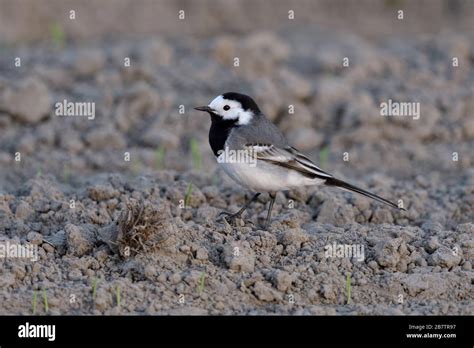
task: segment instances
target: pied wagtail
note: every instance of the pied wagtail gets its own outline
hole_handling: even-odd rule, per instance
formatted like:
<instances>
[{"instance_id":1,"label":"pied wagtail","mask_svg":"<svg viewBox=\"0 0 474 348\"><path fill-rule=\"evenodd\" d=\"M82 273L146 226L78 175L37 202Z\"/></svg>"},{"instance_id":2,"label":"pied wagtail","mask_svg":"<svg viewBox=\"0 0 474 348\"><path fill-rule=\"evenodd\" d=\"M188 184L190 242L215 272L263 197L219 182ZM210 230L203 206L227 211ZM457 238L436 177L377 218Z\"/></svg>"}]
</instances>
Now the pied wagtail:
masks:
<instances>
[{"instance_id":1,"label":"pied wagtail","mask_svg":"<svg viewBox=\"0 0 474 348\"><path fill-rule=\"evenodd\" d=\"M283 191L305 186L322 185L333 186L360 194L386 204L394 208L401 209L394 203L379 196L338 179L321 169L296 149L288 144L287 140L276 126L266 118L252 98L243 94L231 92L217 96L208 106L195 107L196 110L208 112L211 118L211 125L209 133L209 140L211 148L223 169L230 177L242 186L254 192L254 196L236 213L221 212L233 223L237 219L262 192L269 192L270 202L264 227L267 229L277 191ZM227 161L220 158L227 152L247 151L257 162L253 164L249 161Z\"/></svg>"}]
</instances>

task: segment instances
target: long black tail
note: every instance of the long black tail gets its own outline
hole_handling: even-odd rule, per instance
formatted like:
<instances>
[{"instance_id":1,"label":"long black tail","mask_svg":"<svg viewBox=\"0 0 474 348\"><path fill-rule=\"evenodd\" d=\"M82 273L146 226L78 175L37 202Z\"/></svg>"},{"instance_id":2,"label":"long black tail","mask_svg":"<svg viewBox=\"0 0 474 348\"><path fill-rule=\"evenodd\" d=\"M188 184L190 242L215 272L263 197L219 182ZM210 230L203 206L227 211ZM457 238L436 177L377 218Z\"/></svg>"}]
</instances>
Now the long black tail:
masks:
<instances>
[{"instance_id":1,"label":"long black tail","mask_svg":"<svg viewBox=\"0 0 474 348\"><path fill-rule=\"evenodd\" d=\"M357 187L338 179L332 178L328 178L325 183L325 184L329 186L333 186L348 190L349 191L355 192L365 196L386 204L394 208L402 210L407 210L403 208L401 208L396 204L375 194L372 193Z\"/></svg>"}]
</instances>

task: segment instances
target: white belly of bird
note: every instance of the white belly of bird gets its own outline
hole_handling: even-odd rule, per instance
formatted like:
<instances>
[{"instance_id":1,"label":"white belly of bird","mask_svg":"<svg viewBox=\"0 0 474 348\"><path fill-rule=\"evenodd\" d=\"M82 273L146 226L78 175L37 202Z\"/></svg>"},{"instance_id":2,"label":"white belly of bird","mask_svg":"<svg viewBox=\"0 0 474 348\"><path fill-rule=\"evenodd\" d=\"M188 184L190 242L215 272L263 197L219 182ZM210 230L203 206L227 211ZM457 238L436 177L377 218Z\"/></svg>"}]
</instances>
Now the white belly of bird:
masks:
<instances>
[{"instance_id":1,"label":"white belly of bird","mask_svg":"<svg viewBox=\"0 0 474 348\"><path fill-rule=\"evenodd\" d=\"M228 175L239 184L244 187L256 192L268 192L290 190L299 187L323 184L325 180L315 178L315 179L307 177L296 171L261 161L257 161L256 165L252 165L247 163L218 163Z\"/></svg>"}]
</instances>

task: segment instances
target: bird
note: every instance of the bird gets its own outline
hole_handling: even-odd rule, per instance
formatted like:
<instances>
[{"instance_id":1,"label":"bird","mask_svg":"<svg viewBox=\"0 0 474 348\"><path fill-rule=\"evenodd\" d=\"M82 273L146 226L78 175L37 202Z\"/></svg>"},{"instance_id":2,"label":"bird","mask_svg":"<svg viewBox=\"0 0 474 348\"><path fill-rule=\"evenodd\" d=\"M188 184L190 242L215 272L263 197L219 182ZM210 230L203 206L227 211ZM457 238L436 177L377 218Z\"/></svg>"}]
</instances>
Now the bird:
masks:
<instances>
[{"instance_id":1,"label":"bird","mask_svg":"<svg viewBox=\"0 0 474 348\"><path fill-rule=\"evenodd\" d=\"M253 193L252 198L245 203L241 209L234 213L223 211L218 215L233 225L257 198L263 193L268 193L270 199L264 229L268 228L277 192L290 190L301 187L321 185L336 187L348 191L357 193L397 209L406 210L389 200L337 178L320 168L306 156L290 144L276 125L269 120L250 96L235 92L228 92L217 96L206 106L198 106L193 109L210 114L211 124L209 131L209 144L219 164L225 173L229 176L238 184ZM239 153L244 153L248 156L235 156Z\"/></svg>"}]
</instances>

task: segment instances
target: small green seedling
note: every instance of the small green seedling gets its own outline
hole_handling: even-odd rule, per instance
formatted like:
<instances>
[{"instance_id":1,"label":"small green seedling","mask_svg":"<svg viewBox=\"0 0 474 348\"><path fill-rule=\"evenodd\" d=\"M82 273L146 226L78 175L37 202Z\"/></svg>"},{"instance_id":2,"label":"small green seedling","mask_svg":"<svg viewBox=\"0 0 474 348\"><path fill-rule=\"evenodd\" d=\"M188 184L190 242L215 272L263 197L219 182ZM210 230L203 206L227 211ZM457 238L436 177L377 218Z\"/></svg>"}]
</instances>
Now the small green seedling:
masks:
<instances>
[{"instance_id":1,"label":"small green seedling","mask_svg":"<svg viewBox=\"0 0 474 348\"><path fill-rule=\"evenodd\" d=\"M189 203L192 191L192 183L189 183L189 184L186 191L185 195L185 199L184 201L185 207L188 207L189 205Z\"/></svg>"},{"instance_id":2,"label":"small green seedling","mask_svg":"<svg viewBox=\"0 0 474 348\"><path fill-rule=\"evenodd\" d=\"M322 168L324 168L325 167L328 160L329 152L329 148L330 147L326 146L322 148L319 153L319 163Z\"/></svg>"},{"instance_id":3,"label":"small green seedling","mask_svg":"<svg viewBox=\"0 0 474 348\"><path fill-rule=\"evenodd\" d=\"M131 164L131 170L134 175L137 175L142 171L143 165L142 161L139 159L132 159Z\"/></svg>"},{"instance_id":4,"label":"small green seedling","mask_svg":"<svg viewBox=\"0 0 474 348\"><path fill-rule=\"evenodd\" d=\"M98 281L97 277L95 277L92 284L92 300L95 301L96 295L96 293Z\"/></svg>"},{"instance_id":5,"label":"small green seedling","mask_svg":"<svg viewBox=\"0 0 474 348\"><path fill-rule=\"evenodd\" d=\"M63 169L62 178L64 183L69 183L70 181L71 176L71 172L69 168L68 167L64 167Z\"/></svg>"},{"instance_id":6,"label":"small green seedling","mask_svg":"<svg viewBox=\"0 0 474 348\"><path fill-rule=\"evenodd\" d=\"M200 278L198 292L200 295L203 291L204 289L205 275L206 277L205 272L202 272L200 276Z\"/></svg>"},{"instance_id":7,"label":"small green seedling","mask_svg":"<svg viewBox=\"0 0 474 348\"><path fill-rule=\"evenodd\" d=\"M33 293L32 309L33 315L36 315L37 303L37 293L35 289Z\"/></svg>"},{"instance_id":8,"label":"small green seedling","mask_svg":"<svg viewBox=\"0 0 474 348\"><path fill-rule=\"evenodd\" d=\"M158 169L163 169L164 167L164 161L166 153L166 151L165 147L161 146L155 150L155 168Z\"/></svg>"},{"instance_id":9,"label":"small green seedling","mask_svg":"<svg viewBox=\"0 0 474 348\"><path fill-rule=\"evenodd\" d=\"M48 312L49 310L47 295L46 291L43 287L43 294L44 306L45 312Z\"/></svg>"},{"instance_id":10,"label":"small green seedling","mask_svg":"<svg viewBox=\"0 0 474 348\"><path fill-rule=\"evenodd\" d=\"M212 177L211 181L212 183L212 185L217 186L219 184L220 180L219 176L218 176L216 172Z\"/></svg>"},{"instance_id":11,"label":"small green seedling","mask_svg":"<svg viewBox=\"0 0 474 348\"><path fill-rule=\"evenodd\" d=\"M65 45L65 33L61 25L62 24L55 22L50 28L50 32L51 40L55 48L62 49Z\"/></svg>"},{"instance_id":12,"label":"small green seedling","mask_svg":"<svg viewBox=\"0 0 474 348\"><path fill-rule=\"evenodd\" d=\"M385 6L388 7L396 8L402 6L403 4L403 0L385 0Z\"/></svg>"},{"instance_id":13,"label":"small green seedling","mask_svg":"<svg viewBox=\"0 0 474 348\"><path fill-rule=\"evenodd\" d=\"M347 304L350 304L351 302L351 277L349 273L346 276L346 288L347 300Z\"/></svg>"},{"instance_id":14,"label":"small green seedling","mask_svg":"<svg viewBox=\"0 0 474 348\"><path fill-rule=\"evenodd\" d=\"M116 302L118 307L120 307L121 303L121 296L120 287L121 286L117 285L116 290Z\"/></svg>"},{"instance_id":15,"label":"small green seedling","mask_svg":"<svg viewBox=\"0 0 474 348\"><path fill-rule=\"evenodd\" d=\"M190 141L190 145L191 151L192 156L194 165L194 169L198 171L201 170L202 166L202 158L199 146L199 144L196 139L192 138Z\"/></svg>"}]
</instances>

